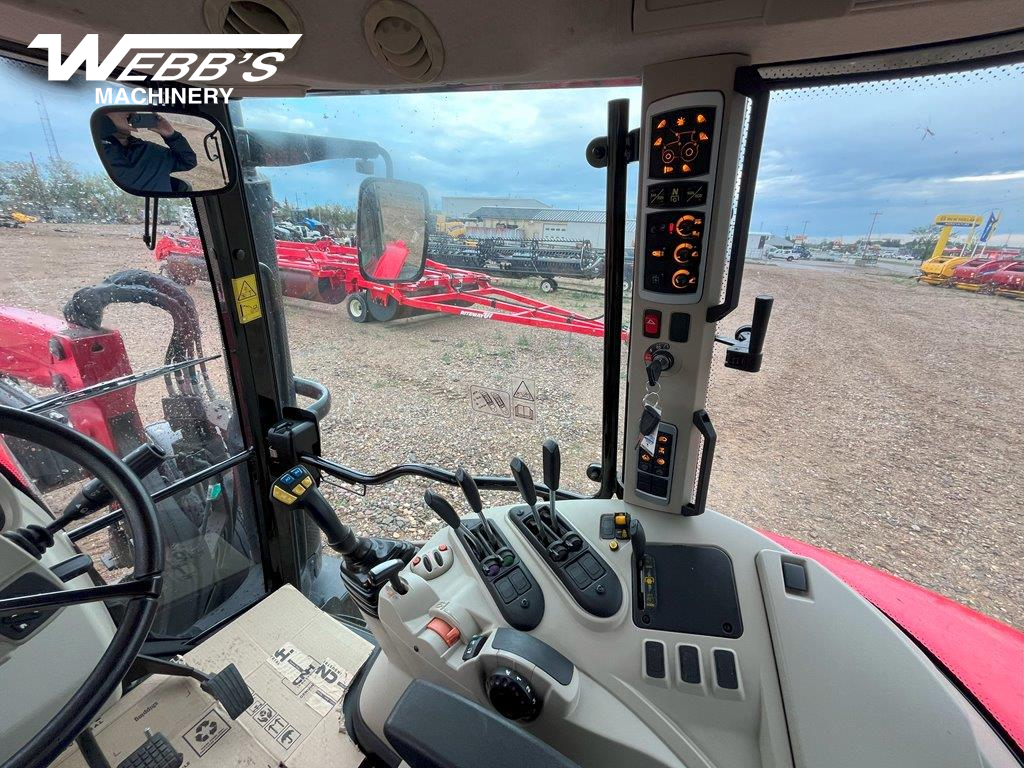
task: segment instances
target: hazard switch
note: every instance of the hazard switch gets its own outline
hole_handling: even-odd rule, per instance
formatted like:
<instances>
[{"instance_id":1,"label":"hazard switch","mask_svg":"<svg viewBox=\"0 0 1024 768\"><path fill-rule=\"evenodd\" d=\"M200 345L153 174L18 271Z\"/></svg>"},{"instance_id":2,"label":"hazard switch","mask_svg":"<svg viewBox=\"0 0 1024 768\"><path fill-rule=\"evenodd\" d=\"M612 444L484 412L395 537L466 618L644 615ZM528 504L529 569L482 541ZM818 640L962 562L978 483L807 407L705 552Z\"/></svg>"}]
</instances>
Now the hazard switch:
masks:
<instances>
[{"instance_id":1,"label":"hazard switch","mask_svg":"<svg viewBox=\"0 0 1024 768\"><path fill-rule=\"evenodd\" d=\"M435 617L428 623L426 628L433 631L438 634L448 647L450 647L457 643L460 637L460 631L449 624L443 619Z\"/></svg>"},{"instance_id":2,"label":"hazard switch","mask_svg":"<svg viewBox=\"0 0 1024 768\"><path fill-rule=\"evenodd\" d=\"M648 309L644 311L643 322L643 330L644 336L651 338L656 338L660 336L661 328L662 314L660 310Z\"/></svg>"}]
</instances>

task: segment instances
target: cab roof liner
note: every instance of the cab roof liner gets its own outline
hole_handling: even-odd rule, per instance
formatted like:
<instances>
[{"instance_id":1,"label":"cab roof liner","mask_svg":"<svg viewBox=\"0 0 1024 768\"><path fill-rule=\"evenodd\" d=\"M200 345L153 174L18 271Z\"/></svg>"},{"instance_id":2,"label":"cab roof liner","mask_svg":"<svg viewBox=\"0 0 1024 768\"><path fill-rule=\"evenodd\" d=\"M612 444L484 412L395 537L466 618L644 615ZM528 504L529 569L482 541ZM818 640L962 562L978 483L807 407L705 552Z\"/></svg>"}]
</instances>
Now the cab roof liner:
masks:
<instances>
[{"instance_id":1,"label":"cab roof liner","mask_svg":"<svg viewBox=\"0 0 1024 768\"><path fill-rule=\"evenodd\" d=\"M381 17L380 5L393 9L407 5L390 0L345 8L329 0L258 0L266 8L257 31L301 30L303 36L268 86L248 84L233 73L219 84L235 86L237 95L300 93L304 91L417 90L429 88L592 82L638 78L645 64L730 52L748 54L753 64L819 60L884 50L907 49L956 39L979 38L1024 29L1024 5L1017 0L782 0L650 0L553 3L542 0L523 0L511 14L507 3L455 0L415 0L409 19L426 19L419 42L412 28L408 38L431 54L414 61L412 53L398 59L409 63L406 72L387 67L372 40L402 40L391 33L374 38L367 23ZM66 53L87 34L99 31L101 55L107 53L124 33L224 33L245 22L235 11L251 10L252 2L137 0L130 13L113 12L109 3L98 0L4 0L0 5L5 21L4 37L15 46L25 46L40 32L61 33Z\"/></svg>"}]
</instances>

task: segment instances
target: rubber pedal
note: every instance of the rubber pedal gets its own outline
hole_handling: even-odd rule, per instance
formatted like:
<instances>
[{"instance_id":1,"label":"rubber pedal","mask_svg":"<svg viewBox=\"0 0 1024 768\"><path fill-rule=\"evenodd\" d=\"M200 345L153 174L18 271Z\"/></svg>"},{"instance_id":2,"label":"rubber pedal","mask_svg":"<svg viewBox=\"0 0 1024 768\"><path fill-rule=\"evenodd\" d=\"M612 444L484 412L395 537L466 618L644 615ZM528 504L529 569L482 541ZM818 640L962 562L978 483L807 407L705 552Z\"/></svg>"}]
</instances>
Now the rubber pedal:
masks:
<instances>
[{"instance_id":1,"label":"rubber pedal","mask_svg":"<svg viewBox=\"0 0 1024 768\"><path fill-rule=\"evenodd\" d=\"M177 752L163 733L159 732L149 736L141 746L118 764L118 768L179 768L183 763L183 753Z\"/></svg>"},{"instance_id":2,"label":"rubber pedal","mask_svg":"<svg viewBox=\"0 0 1024 768\"><path fill-rule=\"evenodd\" d=\"M249 708L253 703L253 696L236 666L232 663L205 681L201 683L201 689L220 702L231 719L235 719Z\"/></svg>"}]
</instances>

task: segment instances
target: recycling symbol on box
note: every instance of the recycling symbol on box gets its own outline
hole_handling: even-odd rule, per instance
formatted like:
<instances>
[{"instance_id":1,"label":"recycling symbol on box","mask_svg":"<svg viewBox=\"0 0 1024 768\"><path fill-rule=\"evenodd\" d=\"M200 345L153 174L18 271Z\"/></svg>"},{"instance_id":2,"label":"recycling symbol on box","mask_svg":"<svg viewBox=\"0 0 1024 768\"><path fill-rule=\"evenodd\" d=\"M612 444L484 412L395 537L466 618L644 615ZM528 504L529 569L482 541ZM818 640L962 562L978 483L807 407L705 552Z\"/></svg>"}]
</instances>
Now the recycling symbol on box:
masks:
<instances>
[{"instance_id":1,"label":"recycling symbol on box","mask_svg":"<svg viewBox=\"0 0 1024 768\"><path fill-rule=\"evenodd\" d=\"M216 734L218 727L216 722L211 720L204 720L195 727L194 737L197 742L201 743L206 741Z\"/></svg>"}]
</instances>

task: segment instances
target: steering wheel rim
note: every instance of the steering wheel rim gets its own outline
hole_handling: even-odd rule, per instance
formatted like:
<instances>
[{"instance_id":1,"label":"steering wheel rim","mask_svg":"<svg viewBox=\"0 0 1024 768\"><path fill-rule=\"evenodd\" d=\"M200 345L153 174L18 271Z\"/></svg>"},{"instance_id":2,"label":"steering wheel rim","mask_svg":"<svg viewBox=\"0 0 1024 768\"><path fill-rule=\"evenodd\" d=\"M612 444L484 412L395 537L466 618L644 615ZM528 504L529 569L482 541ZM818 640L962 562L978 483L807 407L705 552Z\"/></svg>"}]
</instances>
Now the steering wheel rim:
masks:
<instances>
[{"instance_id":1,"label":"steering wheel rim","mask_svg":"<svg viewBox=\"0 0 1024 768\"><path fill-rule=\"evenodd\" d=\"M78 689L33 738L23 745L3 764L1 768L39 768L50 764L93 719L121 681L141 649L155 618L162 577L164 553L160 530L152 500L138 479L118 457L85 435L45 417L0 405L0 434L35 442L77 463L106 485L122 509L135 544L131 589L118 585L66 591L67 597L79 596L85 599L70 600L68 604L127 597L124 615L103 655ZM41 598L45 593L31 597Z\"/></svg>"}]
</instances>

